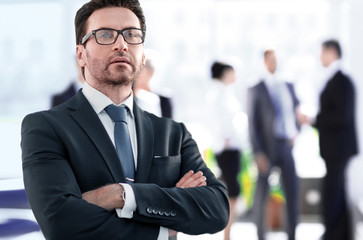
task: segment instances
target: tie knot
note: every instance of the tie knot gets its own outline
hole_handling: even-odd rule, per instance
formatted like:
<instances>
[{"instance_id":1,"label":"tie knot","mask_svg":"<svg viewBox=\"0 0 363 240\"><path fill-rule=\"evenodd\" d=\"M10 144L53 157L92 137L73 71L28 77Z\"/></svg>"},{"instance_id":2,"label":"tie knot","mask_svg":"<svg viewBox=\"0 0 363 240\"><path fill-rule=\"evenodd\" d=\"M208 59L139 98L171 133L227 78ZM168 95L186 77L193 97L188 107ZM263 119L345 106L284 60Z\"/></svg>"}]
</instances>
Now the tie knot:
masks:
<instances>
[{"instance_id":1,"label":"tie knot","mask_svg":"<svg viewBox=\"0 0 363 240\"><path fill-rule=\"evenodd\" d=\"M127 123L127 118L126 120L127 112L127 107L123 106L119 107L112 104L109 104L105 109L105 110L110 117L114 122L123 122Z\"/></svg>"}]
</instances>

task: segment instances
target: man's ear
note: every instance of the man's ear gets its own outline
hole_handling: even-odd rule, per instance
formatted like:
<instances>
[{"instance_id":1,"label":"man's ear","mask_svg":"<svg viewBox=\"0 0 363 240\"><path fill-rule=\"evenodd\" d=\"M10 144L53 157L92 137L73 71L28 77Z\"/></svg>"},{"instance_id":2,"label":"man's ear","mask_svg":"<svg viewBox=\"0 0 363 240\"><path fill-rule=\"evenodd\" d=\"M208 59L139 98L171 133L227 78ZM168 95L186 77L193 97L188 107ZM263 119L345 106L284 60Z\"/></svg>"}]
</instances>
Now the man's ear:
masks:
<instances>
[{"instance_id":1,"label":"man's ear","mask_svg":"<svg viewBox=\"0 0 363 240\"><path fill-rule=\"evenodd\" d=\"M85 56L85 50L84 46L79 44L79 45L76 46L76 54L77 60L79 67L84 67L86 65Z\"/></svg>"}]
</instances>

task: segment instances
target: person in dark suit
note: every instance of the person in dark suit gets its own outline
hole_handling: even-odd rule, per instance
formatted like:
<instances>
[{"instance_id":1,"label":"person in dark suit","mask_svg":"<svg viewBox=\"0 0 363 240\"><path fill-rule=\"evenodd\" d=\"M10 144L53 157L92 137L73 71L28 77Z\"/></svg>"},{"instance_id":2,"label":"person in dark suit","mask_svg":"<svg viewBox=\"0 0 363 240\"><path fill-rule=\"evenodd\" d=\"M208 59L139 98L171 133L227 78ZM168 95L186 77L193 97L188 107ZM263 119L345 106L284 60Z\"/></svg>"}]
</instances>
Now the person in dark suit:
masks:
<instances>
[{"instance_id":1,"label":"person in dark suit","mask_svg":"<svg viewBox=\"0 0 363 240\"><path fill-rule=\"evenodd\" d=\"M321 157L324 159L327 169L323 191L323 220L325 227L325 232L322 239L329 240L348 240L353 239L350 230L350 222L345 195L345 172L349 159L354 155L358 153L356 136L355 121L355 90L352 80L344 73L340 69L341 48L339 42L335 40L329 40L322 43L321 61L323 66L328 68L329 74L328 80L322 90L320 96L320 109L317 115L315 125L319 132L319 141Z\"/></svg>"},{"instance_id":2,"label":"person in dark suit","mask_svg":"<svg viewBox=\"0 0 363 240\"><path fill-rule=\"evenodd\" d=\"M151 92L150 82L151 82L155 72L155 68L151 59L150 58L146 58L145 66L137 79L133 85L133 91L135 95L136 102L142 109L163 117L168 118L172 118L173 115L172 100L171 98L158 94Z\"/></svg>"},{"instance_id":3,"label":"person in dark suit","mask_svg":"<svg viewBox=\"0 0 363 240\"><path fill-rule=\"evenodd\" d=\"M93 0L80 7L75 18L77 60L85 79L84 88L66 103L45 111L27 115L22 122L22 152L24 185L30 205L46 239L161 239L176 238L176 231L191 234L214 233L223 229L228 224L229 212L227 191L224 185L219 182L205 164L193 139L183 124L145 112L135 104L132 91L132 84L143 67L145 58L143 45L146 27L145 20L140 3L136 0Z\"/></svg>"},{"instance_id":4,"label":"person in dark suit","mask_svg":"<svg viewBox=\"0 0 363 240\"><path fill-rule=\"evenodd\" d=\"M265 239L265 202L268 195L268 178L273 167L278 167L281 171L281 175L287 206L288 239L291 240L295 239L295 230L297 222L297 201L298 185L294 160L292 154L293 139L297 134L297 119L295 114L299 104L292 84L281 81L274 76L277 66L277 62L274 50L267 50L264 54L264 61L267 71L263 79L256 85L249 89L248 94L248 109L250 138L258 170L258 178L254 202L252 210L255 216L259 240Z\"/></svg>"}]
</instances>

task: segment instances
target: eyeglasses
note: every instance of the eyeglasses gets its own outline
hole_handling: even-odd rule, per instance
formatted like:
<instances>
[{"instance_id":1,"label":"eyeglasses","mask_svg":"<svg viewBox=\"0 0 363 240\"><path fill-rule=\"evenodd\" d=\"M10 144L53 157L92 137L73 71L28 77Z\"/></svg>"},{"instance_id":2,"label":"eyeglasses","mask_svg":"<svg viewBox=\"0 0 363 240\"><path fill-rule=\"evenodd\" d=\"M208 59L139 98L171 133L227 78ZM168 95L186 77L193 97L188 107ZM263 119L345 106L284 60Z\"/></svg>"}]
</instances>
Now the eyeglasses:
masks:
<instances>
[{"instance_id":1,"label":"eyeglasses","mask_svg":"<svg viewBox=\"0 0 363 240\"><path fill-rule=\"evenodd\" d=\"M120 34L122 35L124 39L127 43L132 45L136 45L140 44L144 42L145 34L146 33L142 30L137 28L128 28L121 30L117 30L109 28L102 28L100 29L91 31L91 32L87 34L82 38L81 42L82 46L93 34L95 37L95 39L98 44L103 45L110 45L115 43L116 42L119 35Z\"/></svg>"}]
</instances>

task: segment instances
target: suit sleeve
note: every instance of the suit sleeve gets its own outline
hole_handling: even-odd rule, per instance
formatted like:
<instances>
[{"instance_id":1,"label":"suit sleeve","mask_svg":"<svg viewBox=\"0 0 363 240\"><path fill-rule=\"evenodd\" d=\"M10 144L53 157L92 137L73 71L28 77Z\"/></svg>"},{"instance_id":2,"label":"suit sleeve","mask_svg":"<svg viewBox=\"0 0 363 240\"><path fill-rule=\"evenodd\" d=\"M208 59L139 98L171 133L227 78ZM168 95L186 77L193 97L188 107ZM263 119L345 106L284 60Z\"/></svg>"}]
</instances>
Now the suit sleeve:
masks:
<instances>
[{"instance_id":1,"label":"suit sleeve","mask_svg":"<svg viewBox=\"0 0 363 240\"><path fill-rule=\"evenodd\" d=\"M62 240L67 239L156 239L159 232L158 226L136 222L130 225L130 220L122 219L118 218L115 211L108 211L95 205L89 203L82 199L82 194L77 183L77 180L73 172L72 167L67 159L68 153L54 130L54 126L51 125L42 114L35 114L29 115L23 120L22 127L22 139L21 143L22 151L24 185L30 205L46 239L58 239Z\"/></svg>"},{"instance_id":2,"label":"suit sleeve","mask_svg":"<svg viewBox=\"0 0 363 240\"><path fill-rule=\"evenodd\" d=\"M134 220L141 222L151 223L171 229L189 234L215 233L222 230L227 224L229 217L229 207L226 189L215 177L205 164L200 154L195 142L185 127L181 124L182 135L181 146L181 177L190 170L198 171L202 171L207 179L207 186L203 187L189 188L179 188L175 187L169 188L163 188L153 184L146 184L136 183L131 185L134 191L137 204L137 209L134 215Z\"/></svg>"},{"instance_id":3,"label":"suit sleeve","mask_svg":"<svg viewBox=\"0 0 363 240\"><path fill-rule=\"evenodd\" d=\"M255 153L265 153L262 142L261 125L262 125L261 120L259 116L259 111L258 104L256 96L256 89L252 88L248 90L248 98L247 98L249 125L249 131L250 139L254 154Z\"/></svg>"}]
</instances>

